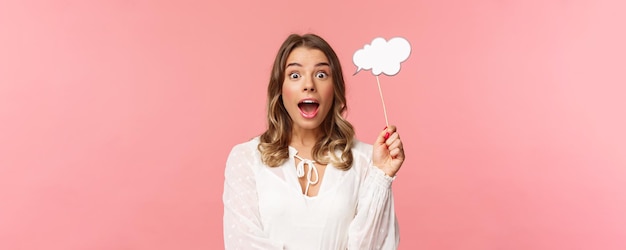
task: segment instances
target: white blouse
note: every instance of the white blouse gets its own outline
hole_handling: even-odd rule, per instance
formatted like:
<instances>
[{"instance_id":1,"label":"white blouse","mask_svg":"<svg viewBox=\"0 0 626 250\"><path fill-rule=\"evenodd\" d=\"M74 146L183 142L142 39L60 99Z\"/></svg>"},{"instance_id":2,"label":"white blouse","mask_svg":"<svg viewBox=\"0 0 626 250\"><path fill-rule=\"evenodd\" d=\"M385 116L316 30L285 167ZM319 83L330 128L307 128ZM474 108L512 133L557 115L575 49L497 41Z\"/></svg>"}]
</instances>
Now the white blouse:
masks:
<instances>
[{"instance_id":1,"label":"white blouse","mask_svg":"<svg viewBox=\"0 0 626 250\"><path fill-rule=\"evenodd\" d=\"M272 168L262 163L260 153L257 149L259 137L235 146L230 153L226 165L223 199L224 207L224 241L226 249L295 249L299 250L314 249L397 249L399 241L399 231L395 214L391 185L394 178L385 175L383 171L372 165L372 146L355 140L352 150L354 160L351 168L347 171L339 170L328 163L316 197L305 196L298 181L294 157L297 153L295 148L289 147L290 157L282 166Z\"/></svg>"}]
</instances>

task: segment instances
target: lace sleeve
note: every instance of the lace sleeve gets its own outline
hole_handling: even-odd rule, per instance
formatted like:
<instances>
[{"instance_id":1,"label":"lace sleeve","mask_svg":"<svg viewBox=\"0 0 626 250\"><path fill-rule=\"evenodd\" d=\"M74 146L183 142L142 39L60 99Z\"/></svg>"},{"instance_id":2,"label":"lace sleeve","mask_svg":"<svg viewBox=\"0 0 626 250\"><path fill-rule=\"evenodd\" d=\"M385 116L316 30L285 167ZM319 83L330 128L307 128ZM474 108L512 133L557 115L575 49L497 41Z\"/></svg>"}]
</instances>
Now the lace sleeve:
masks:
<instances>
[{"instance_id":1,"label":"lace sleeve","mask_svg":"<svg viewBox=\"0 0 626 250\"><path fill-rule=\"evenodd\" d=\"M385 175L383 171L374 166L370 166L361 190L359 196L359 200L356 215L350 226L349 235L348 249L397 249L399 241L399 230L396 217L394 210L394 203L391 185L394 178Z\"/></svg>"},{"instance_id":2,"label":"lace sleeve","mask_svg":"<svg viewBox=\"0 0 626 250\"><path fill-rule=\"evenodd\" d=\"M242 145L238 145L233 148L226 163L223 199L224 208L223 227L225 249L283 249L283 245L279 242L274 242L270 240L264 232L262 226L259 213L258 200L254 170L255 158L254 149L247 148Z\"/></svg>"}]
</instances>

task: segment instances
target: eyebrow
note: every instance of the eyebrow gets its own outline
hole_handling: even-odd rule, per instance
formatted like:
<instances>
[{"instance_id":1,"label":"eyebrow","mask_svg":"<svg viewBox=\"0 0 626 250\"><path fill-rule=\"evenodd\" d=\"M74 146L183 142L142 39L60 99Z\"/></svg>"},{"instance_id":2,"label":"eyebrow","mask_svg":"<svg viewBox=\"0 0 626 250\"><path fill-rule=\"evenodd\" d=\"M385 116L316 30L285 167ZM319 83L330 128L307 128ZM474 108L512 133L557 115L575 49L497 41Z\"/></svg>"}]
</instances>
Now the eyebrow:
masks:
<instances>
[{"instance_id":1,"label":"eyebrow","mask_svg":"<svg viewBox=\"0 0 626 250\"><path fill-rule=\"evenodd\" d=\"M315 67L324 66L328 66L330 67L329 63L325 62L320 62L315 65ZM302 65L298 63L294 62L295 63L290 63L285 67L295 66L302 67Z\"/></svg>"}]
</instances>

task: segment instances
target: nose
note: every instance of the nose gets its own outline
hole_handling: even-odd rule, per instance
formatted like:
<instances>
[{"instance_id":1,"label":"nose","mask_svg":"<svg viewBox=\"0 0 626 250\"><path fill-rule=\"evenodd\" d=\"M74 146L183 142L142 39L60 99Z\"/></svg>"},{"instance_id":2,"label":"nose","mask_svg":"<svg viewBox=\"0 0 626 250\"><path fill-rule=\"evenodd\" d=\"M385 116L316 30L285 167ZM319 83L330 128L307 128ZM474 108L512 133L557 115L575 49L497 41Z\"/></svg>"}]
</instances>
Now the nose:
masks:
<instances>
[{"instance_id":1,"label":"nose","mask_svg":"<svg viewBox=\"0 0 626 250\"><path fill-rule=\"evenodd\" d=\"M311 91L311 92L315 91L315 83L313 77L306 77L304 83L304 91Z\"/></svg>"}]
</instances>

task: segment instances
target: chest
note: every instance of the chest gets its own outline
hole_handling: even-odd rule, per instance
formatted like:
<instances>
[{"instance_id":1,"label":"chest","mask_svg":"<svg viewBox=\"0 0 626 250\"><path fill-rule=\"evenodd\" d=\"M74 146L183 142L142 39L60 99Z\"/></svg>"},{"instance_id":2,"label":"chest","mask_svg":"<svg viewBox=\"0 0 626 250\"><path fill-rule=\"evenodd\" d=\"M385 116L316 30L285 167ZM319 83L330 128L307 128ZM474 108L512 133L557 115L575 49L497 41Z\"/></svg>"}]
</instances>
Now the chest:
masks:
<instances>
[{"instance_id":1,"label":"chest","mask_svg":"<svg viewBox=\"0 0 626 250\"><path fill-rule=\"evenodd\" d=\"M314 186L316 195L312 197L304 195L302 191L303 186L294 169L284 166L271 169L267 168L260 170L257 174L257 193L259 200L259 210L261 218L265 225L298 225L314 227L322 227L329 223L335 223L343 221L349 221L355 216L360 184L360 179L354 171L350 170L345 171L337 169L329 165L324 172L323 181Z\"/></svg>"}]
</instances>

